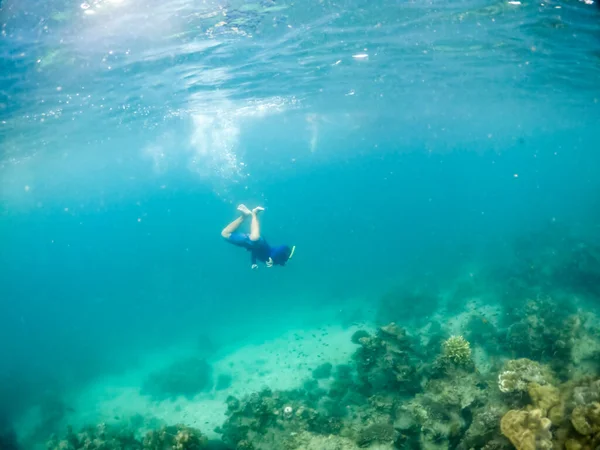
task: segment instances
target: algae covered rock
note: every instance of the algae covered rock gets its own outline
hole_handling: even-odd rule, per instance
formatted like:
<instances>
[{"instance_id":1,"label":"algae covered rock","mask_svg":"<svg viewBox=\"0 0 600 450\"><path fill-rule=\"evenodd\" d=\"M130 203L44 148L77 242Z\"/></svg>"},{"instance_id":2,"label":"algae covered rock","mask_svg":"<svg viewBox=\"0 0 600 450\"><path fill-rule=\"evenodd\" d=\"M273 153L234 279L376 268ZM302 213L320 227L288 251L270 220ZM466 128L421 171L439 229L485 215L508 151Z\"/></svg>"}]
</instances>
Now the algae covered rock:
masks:
<instances>
[{"instance_id":1,"label":"algae covered rock","mask_svg":"<svg viewBox=\"0 0 600 450\"><path fill-rule=\"evenodd\" d=\"M397 433L393 425L389 423L379 422L362 429L359 433L357 439L357 444L361 447L367 447L374 443L393 444L397 437Z\"/></svg>"},{"instance_id":2,"label":"algae covered rock","mask_svg":"<svg viewBox=\"0 0 600 450\"><path fill-rule=\"evenodd\" d=\"M181 425L167 426L163 427L159 430L152 430L147 433L143 441L143 450L199 450L204 449L208 446L208 442L207 438L195 429Z\"/></svg>"},{"instance_id":3,"label":"algae covered rock","mask_svg":"<svg viewBox=\"0 0 600 450\"><path fill-rule=\"evenodd\" d=\"M279 443L282 448L294 448L295 436L304 431L308 432L312 435L338 435L342 427L342 423L338 417L329 416L311 406L306 392L300 391L273 391L266 389L260 392L252 394L241 400L229 397L228 402L227 420L217 431L222 435L222 439L225 444L233 448L250 448L260 450L269 448L273 442Z\"/></svg>"},{"instance_id":4,"label":"algae covered rock","mask_svg":"<svg viewBox=\"0 0 600 450\"><path fill-rule=\"evenodd\" d=\"M491 447L494 440L498 440L498 435L500 431L500 421L502 417L506 412L505 408L499 405L485 404L474 410L472 414L473 417L470 426L462 438L460 443L456 449L460 450L481 449L486 447ZM501 446L501 442L497 442L496 445Z\"/></svg>"},{"instance_id":5,"label":"algae covered rock","mask_svg":"<svg viewBox=\"0 0 600 450\"><path fill-rule=\"evenodd\" d=\"M507 331L506 342L508 349L520 357L530 358L550 364L556 372L568 378L567 368L572 359L573 345L580 336L582 330L581 321L577 315L573 313L571 299L560 299L542 296L538 295L535 300L529 300L522 308L514 310L522 318L517 322L511 324Z\"/></svg>"},{"instance_id":6,"label":"algae covered rock","mask_svg":"<svg viewBox=\"0 0 600 450\"><path fill-rule=\"evenodd\" d=\"M68 427L66 435L61 439L54 434L46 444L47 450L142 450L142 443L135 438L133 431L127 428L118 426L109 426L102 423L95 426L89 426L84 428L76 434L71 427Z\"/></svg>"},{"instance_id":7,"label":"algae covered rock","mask_svg":"<svg viewBox=\"0 0 600 450\"><path fill-rule=\"evenodd\" d=\"M207 438L196 429L182 425L170 426L165 426L157 430L150 430L142 440L136 439L134 430L119 426L108 426L104 424L100 424L94 427L87 427L76 434L72 428L68 428L66 435L61 439L56 436L52 437L46 446L48 450L202 450L207 448L208 444Z\"/></svg>"},{"instance_id":8,"label":"algae covered rock","mask_svg":"<svg viewBox=\"0 0 600 450\"><path fill-rule=\"evenodd\" d=\"M363 330L356 330L351 337L351 342L355 344L360 345L360 339L370 337L370 335L367 331Z\"/></svg>"},{"instance_id":9,"label":"algae covered rock","mask_svg":"<svg viewBox=\"0 0 600 450\"><path fill-rule=\"evenodd\" d=\"M329 378L331 375L333 367L331 363L327 362L320 365L316 368L313 370L312 374L314 379L322 379Z\"/></svg>"},{"instance_id":10,"label":"algae covered rock","mask_svg":"<svg viewBox=\"0 0 600 450\"><path fill-rule=\"evenodd\" d=\"M420 391L420 381L416 365L413 340L402 327L398 327L394 322L382 327L378 331L377 336L367 336L359 339L360 346L356 351L353 356L362 390L367 396L378 392L413 393Z\"/></svg>"},{"instance_id":11,"label":"algae covered rock","mask_svg":"<svg viewBox=\"0 0 600 450\"><path fill-rule=\"evenodd\" d=\"M469 420L476 408L482 407L486 401L486 393L479 385L478 374L470 373L455 368L448 377L437 380L430 380L425 387L424 392L417 394L413 400L402 406L401 410L408 412L416 426L410 424L406 416L397 413L396 425L404 430L403 433L412 433L417 441L419 448L454 448L463 438L470 425Z\"/></svg>"}]
</instances>

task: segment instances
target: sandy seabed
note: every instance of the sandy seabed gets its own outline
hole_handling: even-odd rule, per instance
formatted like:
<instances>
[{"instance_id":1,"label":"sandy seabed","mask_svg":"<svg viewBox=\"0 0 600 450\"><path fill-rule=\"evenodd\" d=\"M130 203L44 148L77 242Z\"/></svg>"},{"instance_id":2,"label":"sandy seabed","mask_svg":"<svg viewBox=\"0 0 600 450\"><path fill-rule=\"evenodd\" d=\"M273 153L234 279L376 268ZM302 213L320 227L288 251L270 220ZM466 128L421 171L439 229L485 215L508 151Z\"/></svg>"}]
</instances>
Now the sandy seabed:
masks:
<instances>
[{"instance_id":1,"label":"sandy seabed","mask_svg":"<svg viewBox=\"0 0 600 450\"><path fill-rule=\"evenodd\" d=\"M361 327L353 326L345 329L335 324L311 329L294 330L268 340L243 344L222 354L211 361L215 379L222 374L231 376L231 385L226 389L204 392L191 399L182 397L158 402L140 394L140 389L149 374L193 353L193 349L182 346L147 357L142 365L134 371L118 376L102 378L78 392L74 392L68 402L71 411L64 418L63 431L68 424L77 429L83 426L105 422L111 423L129 419L134 416L144 420L142 428L159 426L160 423L189 425L198 428L210 438L218 438L215 428L223 424L226 418L226 400L229 395L239 397L268 388L275 390L295 389L312 376L312 371L321 364L328 362L334 365L347 363L357 346L351 342L352 334ZM19 436L27 436L39 422L39 412L34 409L24 417L18 427Z\"/></svg>"}]
</instances>

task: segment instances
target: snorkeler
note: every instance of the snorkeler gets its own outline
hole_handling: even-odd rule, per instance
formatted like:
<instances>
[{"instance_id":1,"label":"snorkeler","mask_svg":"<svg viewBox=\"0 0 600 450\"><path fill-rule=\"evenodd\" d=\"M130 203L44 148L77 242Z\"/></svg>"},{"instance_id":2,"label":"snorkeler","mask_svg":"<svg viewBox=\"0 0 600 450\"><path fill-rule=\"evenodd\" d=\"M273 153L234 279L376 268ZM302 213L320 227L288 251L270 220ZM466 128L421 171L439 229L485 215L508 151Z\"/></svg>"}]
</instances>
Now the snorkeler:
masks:
<instances>
[{"instance_id":1,"label":"snorkeler","mask_svg":"<svg viewBox=\"0 0 600 450\"><path fill-rule=\"evenodd\" d=\"M251 252L252 269L258 268L257 261L264 262L268 268L277 265L284 266L287 261L292 258L296 247L282 246L271 247L260 234L260 227L258 219L258 213L265 210L261 207L256 207L251 211L243 204L238 206L237 210L242 214L239 217L224 228L221 233L222 237L234 245L245 248ZM236 231L245 219L250 216L251 218L251 227L250 234L243 234Z\"/></svg>"}]
</instances>

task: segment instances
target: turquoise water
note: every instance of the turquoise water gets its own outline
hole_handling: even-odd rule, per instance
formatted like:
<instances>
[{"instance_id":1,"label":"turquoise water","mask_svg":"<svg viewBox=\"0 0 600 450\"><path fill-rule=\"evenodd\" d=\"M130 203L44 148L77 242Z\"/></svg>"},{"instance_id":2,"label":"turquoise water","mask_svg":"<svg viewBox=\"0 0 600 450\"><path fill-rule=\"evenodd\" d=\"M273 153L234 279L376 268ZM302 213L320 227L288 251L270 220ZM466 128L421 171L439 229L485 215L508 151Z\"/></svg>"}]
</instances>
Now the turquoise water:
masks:
<instances>
[{"instance_id":1,"label":"turquoise water","mask_svg":"<svg viewBox=\"0 0 600 450\"><path fill-rule=\"evenodd\" d=\"M149 353L199 339L208 339L223 347L329 323L372 323L383 294L400 286L451 291L456 283L497 269L524 265L523 253L551 264L548 247L564 247L559 256L572 263L574 245L595 246L599 220L600 8L578 1L343 2L98 0L89 2L3 0L0 4L2 26L0 92L0 358L0 414L11 426L44 397L60 398L103 377L127 372ZM250 255L223 242L219 232L234 216L237 204L264 205L263 232L272 244L297 245L296 254L286 267L250 269ZM570 288L594 315L598 290L579 290L581 264L573 263ZM407 318L433 318L435 304L423 312L401 298L394 301ZM586 267L586 285L597 286L599 269ZM553 230L547 239L534 240L549 228ZM545 292L567 289L558 283Z\"/></svg>"}]
</instances>

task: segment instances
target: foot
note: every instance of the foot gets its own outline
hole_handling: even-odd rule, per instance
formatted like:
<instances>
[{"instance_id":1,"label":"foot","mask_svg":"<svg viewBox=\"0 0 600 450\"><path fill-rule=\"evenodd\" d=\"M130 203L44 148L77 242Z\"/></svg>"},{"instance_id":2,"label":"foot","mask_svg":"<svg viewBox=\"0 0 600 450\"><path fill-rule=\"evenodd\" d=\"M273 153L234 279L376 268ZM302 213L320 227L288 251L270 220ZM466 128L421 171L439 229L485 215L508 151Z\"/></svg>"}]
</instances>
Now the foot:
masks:
<instances>
[{"instance_id":1,"label":"foot","mask_svg":"<svg viewBox=\"0 0 600 450\"><path fill-rule=\"evenodd\" d=\"M245 205L241 204L237 207L237 209L243 216L247 216L251 214L251 212Z\"/></svg>"},{"instance_id":2,"label":"foot","mask_svg":"<svg viewBox=\"0 0 600 450\"><path fill-rule=\"evenodd\" d=\"M264 211L264 208L259 206L260 207L256 207L252 210L252 214L256 215L259 211L260 212Z\"/></svg>"}]
</instances>

